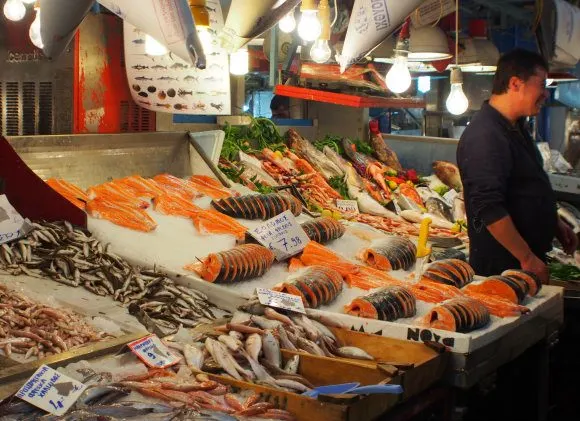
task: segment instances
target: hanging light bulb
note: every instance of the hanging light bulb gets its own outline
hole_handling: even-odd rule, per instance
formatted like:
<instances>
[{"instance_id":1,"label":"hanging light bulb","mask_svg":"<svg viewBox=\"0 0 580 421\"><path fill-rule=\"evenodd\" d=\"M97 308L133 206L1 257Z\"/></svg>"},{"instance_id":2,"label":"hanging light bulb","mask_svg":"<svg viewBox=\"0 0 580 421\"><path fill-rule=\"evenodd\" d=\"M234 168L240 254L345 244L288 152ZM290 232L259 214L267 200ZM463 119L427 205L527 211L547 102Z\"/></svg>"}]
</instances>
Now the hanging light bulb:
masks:
<instances>
[{"instance_id":1,"label":"hanging light bulb","mask_svg":"<svg viewBox=\"0 0 580 421\"><path fill-rule=\"evenodd\" d=\"M240 49L230 55L230 73L234 75L244 75L248 73L249 69L249 55L248 50L244 48L245 49Z\"/></svg>"},{"instance_id":2,"label":"hanging light bulb","mask_svg":"<svg viewBox=\"0 0 580 421\"><path fill-rule=\"evenodd\" d=\"M316 8L314 4L314 0L302 0L301 10L302 14L298 26L298 34L304 41L311 42L316 40L321 35L322 27L320 20L318 18Z\"/></svg>"},{"instance_id":3,"label":"hanging light bulb","mask_svg":"<svg viewBox=\"0 0 580 421\"><path fill-rule=\"evenodd\" d=\"M467 111L469 103L467 98L462 89L463 81L462 73L460 68L457 67L452 69L450 79L451 84L451 88L450 93L447 99L446 104L447 110L452 114L456 115L460 115Z\"/></svg>"},{"instance_id":4,"label":"hanging light bulb","mask_svg":"<svg viewBox=\"0 0 580 421\"><path fill-rule=\"evenodd\" d=\"M34 8L36 12L36 16L29 29L29 36L32 43L36 48L43 49L43 43L40 30L40 14L41 12L37 2Z\"/></svg>"},{"instance_id":5,"label":"hanging light bulb","mask_svg":"<svg viewBox=\"0 0 580 421\"><path fill-rule=\"evenodd\" d=\"M328 0L321 0L319 4L318 13L321 25L322 24L320 37L314 43L310 51L310 56L313 61L321 64L327 62L331 56L331 50L329 46L329 42L331 30L330 15L330 10Z\"/></svg>"},{"instance_id":6,"label":"hanging light bulb","mask_svg":"<svg viewBox=\"0 0 580 421\"><path fill-rule=\"evenodd\" d=\"M19 0L7 0L3 7L3 11L4 15L8 20L16 22L22 20L26 13L26 8L23 3Z\"/></svg>"},{"instance_id":7,"label":"hanging light bulb","mask_svg":"<svg viewBox=\"0 0 580 421\"><path fill-rule=\"evenodd\" d=\"M395 59L394 63L389 71L386 76L386 82L387 86L392 92L397 93L402 93L408 90L411 85L412 80L410 72L408 68L407 59L406 54L399 54Z\"/></svg>"},{"instance_id":8,"label":"hanging light bulb","mask_svg":"<svg viewBox=\"0 0 580 421\"><path fill-rule=\"evenodd\" d=\"M28 5L33 4L37 1L35 0L19 0L23 3Z\"/></svg>"},{"instance_id":9,"label":"hanging light bulb","mask_svg":"<svg viewBox=\"0 0 580 421\"><path fill-rule=\"evenodd\" d=\"M429 76L419 76L418 79L418 90L422 93L426 93L430 91L431 87L431 77Z\"/></svg>"},{"instance_id":10,"label":"hanging light bulb","mask_svg":"<svg viewBox=\"0 0 580 421\"><path fill-rule=\"evenodd\" d=\"M145 35L145 54L152 56L159 56L164 55L168 53L168 49L162 44L149 35Z\"/></svg>"},{"instance_id":11,"label":"hanging light bulb","mask_svg":"<svg viewBox=\"0 0 580 421\"><path fill-rule=\"evenodd\" d=\"M201 45L205 54L210 54L213 50L213 44L214 40L212 35L210 32L210 22L209 13L206 7L206 0L189 0L189 5Z\"/></svg>"},{"instance_id":12,"label":"hanging light bulb","mask_svg":"<svg viewBox=\"0 0 580 421\"><path fill-rule=\"evenodd\" d=\"M290 33L294 31L296 27L296 21L294 15L294 10L292 10L281 19L278 23L279 28L282 32L286 33Z\"/></svg>"}]
</instances>

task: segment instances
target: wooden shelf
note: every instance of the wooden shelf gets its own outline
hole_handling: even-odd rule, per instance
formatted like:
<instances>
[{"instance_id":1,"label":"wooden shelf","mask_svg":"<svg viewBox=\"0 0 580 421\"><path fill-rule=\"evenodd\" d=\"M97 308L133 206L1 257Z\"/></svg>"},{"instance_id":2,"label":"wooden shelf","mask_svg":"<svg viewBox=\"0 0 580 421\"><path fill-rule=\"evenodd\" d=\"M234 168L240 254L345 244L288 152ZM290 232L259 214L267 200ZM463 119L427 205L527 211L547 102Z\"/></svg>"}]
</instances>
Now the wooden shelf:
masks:
<instances>
[{"instance_id":1,"label":"wooden shelf","mask_svg":"<svg viewBox=\"0 0 580 421\"><path fill-rule=\"evenodd\" d=\"M389 98L373 96L365 96L345 94L285 85L277 85L274 90L274 94L313 101L329 103L359 108L425 108L426 104L425 100L417 98Z\"/></svg>"}]
</instances>

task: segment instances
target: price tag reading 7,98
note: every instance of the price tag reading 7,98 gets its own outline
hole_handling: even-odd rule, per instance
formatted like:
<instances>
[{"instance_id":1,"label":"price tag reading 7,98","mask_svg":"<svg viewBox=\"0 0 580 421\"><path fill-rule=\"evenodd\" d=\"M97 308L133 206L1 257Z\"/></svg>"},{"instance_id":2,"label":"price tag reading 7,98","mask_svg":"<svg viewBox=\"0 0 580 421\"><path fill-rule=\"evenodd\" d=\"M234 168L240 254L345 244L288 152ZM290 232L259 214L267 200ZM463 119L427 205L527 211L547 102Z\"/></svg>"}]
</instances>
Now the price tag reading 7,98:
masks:
<instances>
[{"instance_id":1,"label":"price tag reading 7,98","mask_svg":"<svg viewBox=\"0 0 580 421\"><path fill-rule=\"evenodd\" d=\"M277 260L283 260L301 252L310 240L289 209L250 231L251 235L264 246L272 250L275 255Z\"/></svg>"}]
</instances>

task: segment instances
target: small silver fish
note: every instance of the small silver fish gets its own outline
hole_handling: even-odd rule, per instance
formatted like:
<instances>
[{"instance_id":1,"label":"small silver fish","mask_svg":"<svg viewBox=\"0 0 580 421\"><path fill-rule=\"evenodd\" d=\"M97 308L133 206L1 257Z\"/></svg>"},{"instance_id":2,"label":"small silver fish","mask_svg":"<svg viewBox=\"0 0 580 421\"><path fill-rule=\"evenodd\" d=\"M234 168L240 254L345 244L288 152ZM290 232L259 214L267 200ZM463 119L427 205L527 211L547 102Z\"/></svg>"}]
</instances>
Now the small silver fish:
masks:
<instances>
[{"instance_id":1,"label":"small silver fish","mask_svg":"<svg viewBox=\"0 0 580 421\"><path fill-rule=\"evenodd\" d=\"M296 374L298 371L299 366L300 362L300 357L299 355L295 355L287 361L284 367L284 371L288 372L290 374Z\"/></svg>"},{"instance_id":2,"label":"small silver fish","mask_svg":"<svg viewBox=\"0 0 580 421\"><path fill-rule=\"evenodd\" d=\"M242 378L236 369L234 365L228 356L232 357L225 349L220 346L221 344L213 339L208 337L205 342L205 347L209 352L212 357L215 361L220 366L231 376L238 380L242 381Z\"/></svg>"},{"instance_id":3,"label":"small silver fish","mask_svg":"<svg viewBox=\"0 0 580 421\"><path fill-rule=\"evenodd\" d=\"M201 371L205 357L203 351L194 345L189 344L185 344L184 347L183 352L187 365L193 370L197 371Z\"/></svg>"},{"instance_id":4,"label":"small silver fish","mask_svg":"<svg viewBox=\"0 0 580 421\"><path fill-rule=\"evenodd\" d=\"M274 329L280 326L281 322L277 320L271 320L262 316L252 315L251 317L251 321L258 326L263 329Z\"/></svg>"},{"instance_id":5,"label":"small silver fish","mask_svg":"<svg viewBox=\"0 0 580 421\"><path fill-rule=\"evenodd\" d=\"M239 351L243 346L242 342L239 340L231 336L227 335L219 335L218 340L224 344L231 350L235 352Z\"/></svg>"},{"instance_id":6,"label":"small silver fish","mask_svg":"<svg viewBox=\"0 0 580 421\"><path fill-rule=\"evenodd\" d=\"M375 358L370 355L365 351L359 348L351 346L345 346L337 349L337 354L343 357L348 358L358 359L365 360L375 360Z\"/></svg>"},{"instance_id":7,"label":"small silver fish","mask_svg":"<svg viewBox=\"0 0 580 421\"><path fill-rule=\"evenodd\" d=\"M262 349L262 339L260 335L256 333L253 333L248 336L245 342L245 349L251 358L257 360L260 353Z\"/></svg>"},{"instance_id":8,"label":"small silver fish","mask_svg":"<svg viewBox=\"0 0 580 421\"><path fill-rule=\"evenodd\" d=\"M280 368L282 362L282 358L281 354L280 345L278 341L269 329L262 336L262 346L264 353L265 358L270 362Z\"/></svg>"},{"instance_id":9,"label":"small silver fish","mask_svg":"<svg viewBox=\"0 0 580 421\"><path fill-rule=\"evenodd\" d=\"M311 390L310 388L296 381L287 379L276 379L275 382L278 386L287 388L295 390L301 392L305 392Z\"/></svg>"}]
</instances>

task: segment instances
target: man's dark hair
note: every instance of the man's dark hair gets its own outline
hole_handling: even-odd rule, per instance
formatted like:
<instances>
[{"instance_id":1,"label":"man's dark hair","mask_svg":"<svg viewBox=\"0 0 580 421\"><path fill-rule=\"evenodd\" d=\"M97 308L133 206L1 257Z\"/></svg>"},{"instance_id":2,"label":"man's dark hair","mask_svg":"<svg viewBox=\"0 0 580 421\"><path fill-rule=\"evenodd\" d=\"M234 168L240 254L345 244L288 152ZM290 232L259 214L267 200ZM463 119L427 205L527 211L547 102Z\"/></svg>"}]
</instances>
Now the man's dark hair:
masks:
<instances>
[{"instance_id":1,"label":"man's dark hair","mask_svg":"<svg viewBox=\"0 0 580 421\"><path fill-rule=\"evenodd\" d=\"M270 109L272 110L276 110L281 106L286 107L284 108L289 109L290 104L289 99L289 97L278 95L274 95L271 101L270 105Z\"/></svg>"},{"instance_id":2,"label":"man's dark hair","mask_svg":"<svg viewBox=\"0 0 580 421\"><path fill-rule=\"evenodd\" d=\"M540 55L532 51L521 49L516 49L504 55L499 59L493 82L492 94L498 95L508 93L510 78L515 77L526 81L535 74L538 68L548 71L549 67L545 59Z\"/></svg>"}]
</instances>

